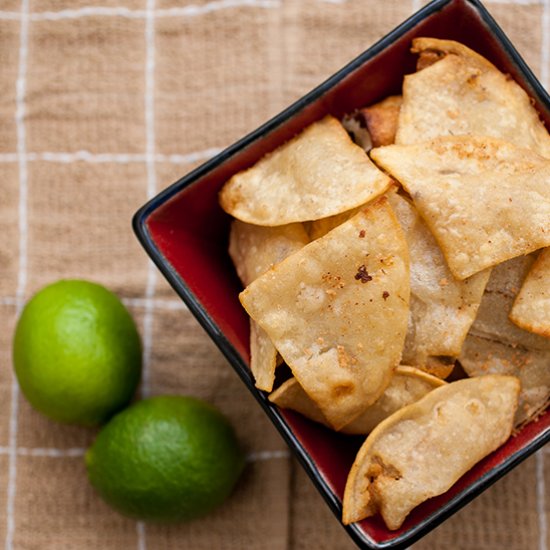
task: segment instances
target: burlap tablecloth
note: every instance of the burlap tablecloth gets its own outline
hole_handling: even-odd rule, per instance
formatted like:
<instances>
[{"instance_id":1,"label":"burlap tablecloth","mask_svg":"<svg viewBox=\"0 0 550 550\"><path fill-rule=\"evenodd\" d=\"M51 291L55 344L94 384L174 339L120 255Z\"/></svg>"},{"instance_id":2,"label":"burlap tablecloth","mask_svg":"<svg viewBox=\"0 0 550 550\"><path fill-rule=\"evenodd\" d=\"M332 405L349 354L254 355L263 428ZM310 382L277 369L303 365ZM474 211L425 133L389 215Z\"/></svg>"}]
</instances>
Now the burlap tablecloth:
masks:
<instances>
[{"instance_id":1,"label":"burlap tablecloth","mask_svg":"<svg viewBox=\"0 0 550 550\"><path fill-rule=\"evenodd\" d=\"M146 258L130 228L130 218L139 205L198 164L269 118L347 62L412 13L422 2L407 0L192 0L2 0L0 7L0 540L7 549L241 549L342 549L354 547L282 440L201 328ZM82 455L96 432L52 423L33 411L20 394L12 376L11 342L15 321L24 301L43 285L58 278L88 278L106 284L123 298L141 328L145 358L144 394L187 393L211 400L231 418L249 456L248 466L232 498L223 507L206 518L181 526L144 525L121 517L102 502L87 483ZM541 451L417 545L417 549L546 549L548 544L550 453ZM550 1L501 0L486 4L547 87L549 82Z\"/></svg>"}]
</instances>

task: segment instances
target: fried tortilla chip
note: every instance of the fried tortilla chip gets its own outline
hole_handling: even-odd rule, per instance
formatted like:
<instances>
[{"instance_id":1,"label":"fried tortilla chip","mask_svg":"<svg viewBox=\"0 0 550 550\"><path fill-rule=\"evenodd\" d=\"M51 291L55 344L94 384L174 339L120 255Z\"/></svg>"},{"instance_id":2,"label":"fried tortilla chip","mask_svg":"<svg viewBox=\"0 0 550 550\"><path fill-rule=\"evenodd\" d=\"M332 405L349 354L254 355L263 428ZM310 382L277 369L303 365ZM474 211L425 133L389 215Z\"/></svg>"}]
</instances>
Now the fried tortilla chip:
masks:
<instances>
[{"instance_id":1,"label":"fried tortilla chip","mask_svg":"<svg viewBox=\"0 0 550 550\"><path fill-rule=\"evenodd\" d=\"M376 147L393 144L395 140L402 98L401 96L390 96L381 101L368 107L360 109L354 113L353 117L358 123L361 128L366 128L371 138L372 147Z\"/></svg>"},{"instance_id":2,"label":"fried tortilla chip","mask_svg":"<svg viewBox=\"0 0 550 550\"><path fill-rule=\"evenodd\" d=\"M302 224L297 223L272 227L258 226L235 220L231 223L229 246L229 253L233 261L238 275L244 286L248 285L254 280L293 253L302 248L309 242L309 237Z\"/></svg>"},{"instance_id":3,"label":"fried tortilla chip","mask_svg":"<svg viewBox=\"0 0 550 550\"><path fill-rule=\"evenodd\" d=\"M327 234L328 232L337 227L355 215L367 205L361 205L361 206L334 216L332 216L313 221L310 223L309 232L309 236L311 240L315 240Z\"/></svg>"},{"instance_id":4,"label":"fried tortilla chip","mask_svg":"<svg viewBox=\"0 0 550 550\"><path fill-rule=\"evenodd\" d=\"M360 205L382 194L390 186L390 179L375 166L361 148L353 143L341 123L330 115L307 128L300 134L260 160L252 167L235 175L225 184L220 193L220 204L225 211L243 221L259 225L272 226L322 218L340 213Z\"/></svg>"},{"instance_id":5,"label":"fried tortilla chip","mask_svg":"<svg viewBox=\"0 0 550 550\"><path fill-rule=\"evenodd\" d=\"M527 276L519 293L516 298L511 311L510 318L515 324L524 329L550 339L550 249L546 248L540 254Z\"/></svg>"},{"instance_id":6,"label":"fried tortilla chip","mask_svg":"<svg viewBox=\"0 0 550 550\"><path fill-rule=\"evenodd\" d=\"M550 160L526 149L520 149L505 141L476 136L438 137L428 142L415 145L392 145L371 150L371 157L403 185L414 201L416 207L437 240L453 274L460 280L506 260L550 245Z\"/></svg>"},{"instance_id":7,"label":"fried tortilla chip","mask_svg":"<svg viewBox=\"0 0 550 550\"><path fill-rule=\"evenodd\" d=\"M465 341L460 359L461 365L470 377L483 376L487 374L494 374L513 375L519 378L521 385L518 408L514 420L514 426L519 427L534 419L546 408L550 401L550 351L536 350L530 350L519 346L515 347L487 337L470 334Z\"/></svg>"},{"instance_id":8,"label":"fried tortilla chip","mask_svg":"<svg viewBox=\"0 0 550 550\"><path fill-rule=\"evenodd\" d=\"M457 280L450 271L435 239L409 200L398 194L388 194L388 198L405 233L409 248L411 280L411 291L409 324L402 361L411 365L423 367L430 363L429 358L435 356L444 356L457 357L470 327L473 322L491 271L485 270L462 281ZM447 376L452 369L453 362L447 362Z\"/></svg>"},{"instance_id":9,"label":"fried tortilla chip","mask_svg":"<svg viewBox=\"0 0 550 550\"><path fill-rule=\"evenodd\" d=\"M379 399L369 407L358 417L349 424L343 427L340 431L349 434L366 434L373 430L380 422L401 408L418 400L435 388L445 384L443 380L416 368L402 365L397 367L389 385ZM312 420L329 426L321 411L299 384L295 378L290 378L269 396L269 399L279 407L294 410Z\"/></svg>"},{"instance_id":10,"label":"fried tortilla chip","mask_svg":"<svg viewBox=\"0 0 550 550\"><path fill-rule=\"evenodd\" d=\"M266 391L272 391L275 378L275 373L277 366L278 352L265 331L252 320L250 320L250 369L254 377L256 388Z\"/></svg>"},{"instance_id":11,"label":"fried tortilla chip","mask_svg":"<svg viewBox=\"0 0 550 550\"><path fill-rule=\"evenodd\" d=\"M274 227L267 227L257 226L234 220L231 226L229 248L229 252L242 283L246 286L259 276L291 254L306 245L310 241L302 224L297 223ZM277 363L277 351L266 333L251 319L250 324L250 367L255 379L256 387L266 391L272 391Z\"/></svg>"},{"instance_id":12,"label":"fried tortilla chip","mask_svg":"<svg viewBox=\"0 0 550 550\"><path fill-rule=\"evenodd\" d=\"M329 427L331 427L321 411L315 403L308 395L300 385L296 378L291 377L269 395L269 400L280 408L293 410L314 421ZM352 422L357 422L357 419Z\"/></svg>"},{"instance_id":13,"label":"fried tortilla chip","mask_svg":"<svg viewBox=\"0 0 550 550\"><path fill-rule=\"evenodd\" d=\"M463 45L452 41L429 38L418 38L413 41L413 52L423 54L431 53L430 62L440 57L436 62L416 73L405 76L403 88L403 104L401 108L395 142L399 144L413 144L444 135L461 135L468 134L490 136L508 141L519 147L530 149L550 159L550 137L528 95L516 82L496 69L491 63L475 52Z\"/></svg>"},{"instance_id":14,"label":"fried tortilla chip","mask_svg":"<svg viewBox=\"0 0 550 550\"><path fill-rule=\"evenodd\" d=\"M453 369L454 361L445 358L458 356L463 342L474 319L490 274L489 268L462 281L455 279L448 267L438 244L410 201L397 193L395 188L390 188L386 195L405 233L409 249L411 281L410 316L402 361L407 364L414 365L440 377L446 378ZM313 240L319 238L351 217L357 210L318 220L311 223L310 236Z\"/></svg>"},{"instance_id":15,"label":"fried tortilla chip","mask_svg":"<svg viewBox=\"0 0 550 550\"><path fill-rule=\"evenodd\" d=\"M454 372L456 360L454 357L444 356L428 356L422 365L416 365L416 367L427 373L443 380L447 379ZM407 354L407 340L406 342L403 354Z\"/></svg>"},{"instance_id":16,"label":"fried tortilla chip","mask_svg":"<svg viewBox=\"0 0 550 550\"><path fill-rule=\"evenodd\" d=\"M349 219L367 206L367 204L363 204L353 209L340 214L317 220L310 222L308 234L311 240L315 240L325 235L330 231L343 223ZM396 182L392 182L392 184L385 194L388 197L397 192L398 186Z\"/></svg>"},{"instance_id":17,"label":"fried tortilla chip","mask_svg":"<svg viewBox=\"0 0 550 550\"><path fill-rule=\"evenodd\" d=\"M536 417L538 413L546 407L550 398L550 340L521 329L509 321L508 315L521 284L534 262L534 256L521 256L494 267L475 321L465 341L459 360L465 372L471 377L489 374L509 374L518 377L521 383L518 409L514 425L519 426Z\"/></svg>"},{"instance_id":18,"label":"fried tortilla chip","mask_svg":"<svg viewBox=\"0 0 550 550\"><path fill-rule=\"evenodd\" d=\"M435 389L420 400L399 410L381 423L372 431L359 451L347 480L343 502L343 524L350 524L380 512L388 528L394 530L399 528L411 510L424 501L445 492L467 471L508 439L512 430L512 422L517 406L519 383L516 377L493 375L476 378L460 380Z\"/></svg>"},{"instance_id":19,"label":"fried tortilla chip","mask_svg":"<svg viewBox=\"0 0 550 550\"><path fill-rule=\"evenodd\" d=\"M251 283L240 295L241 302L249 314L267 333L300 384L320 409L333 428L338 429L351 422L381 395L389 383L394 369L399 363L407 325L409 294L408 253L404 235L386 198L382 197L325 236L309 244Z\"/></svg>"},{"instance_id":20,"label":"fried tortilla chip","mask_svg":"<svg viewBox=\"0 0 550 550\"><path fill-rule=\"evenodd\" d=\"M546 339L519 328L509 320L509 313L516 296L525 277L534 264L536 255L532 254L515 258L494 266L475 320L471 328L471 332L483 336L487 336L513 346L520 346L530 349L550 349L550 342Z\"/></svg>"}]
</instances>

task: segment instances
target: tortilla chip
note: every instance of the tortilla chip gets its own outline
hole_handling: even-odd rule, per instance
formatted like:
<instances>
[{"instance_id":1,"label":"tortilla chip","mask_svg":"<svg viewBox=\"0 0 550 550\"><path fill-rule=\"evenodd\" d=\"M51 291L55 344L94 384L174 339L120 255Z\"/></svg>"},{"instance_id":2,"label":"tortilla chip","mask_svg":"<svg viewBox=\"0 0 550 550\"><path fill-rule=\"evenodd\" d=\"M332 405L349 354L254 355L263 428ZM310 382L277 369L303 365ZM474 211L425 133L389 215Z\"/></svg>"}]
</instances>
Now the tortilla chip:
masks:
<instances>
[{"instance_id":1,"label":"tortilla chip","mask_svg":"<svg viewBox=\"0 0 550 550\"><path fill-rule=\"evenodd\" d=\"M234 220L231 225L229 248L229 252L242 283L246 286L259 276L291 254L304 246L310 241L302 224L292 224L275 227L267 227L257 226ZM262 390L272 391L277 363L277 351L264 330L251 319L250 324L250 368L254 377L256 387Z\"/></svg>"},{"instance_id":2,"label":"tortilla chip","mask_svg":"<svg viewBox=\"0 0 550 550\"><path fill-rule=\"evenodd\" d=\"M461 365L470 377L483 376L489 374L515 375L521 382L521 391L519 397L519 405L514 420L514 426L519 427L536 418L546 407L550 401L550 351L530 350L520 347L515 347L490 338L470 334L466 339L460 359Z\"/></svg>"},{"instance_id":3,"label":"tortilla chip","mask_svg":"<svg viewBox=\"0 0 550 550\"><path fill-rule=\"evenodd\" d=\"M550 245L550 160L501 140L476 136L438 137L428 142L416 145L394 145L371 150L371 157L403 185L414 201L415 205L437 240L453 274L460 280L506 260Z\"/></svg>"},{"instance_id":4,"label":"tortilla chip","mask_svg":"<svg viewBox=\"0 0 550 550\"><path fill-rule=\"evenodd\" d=\"M496 69L491 63L475 52L457 42L427 38L413 39L413 52L418 53L434 52L442 58L419 72L405 76L403 88L403 103L400 113L395 143L411 144L429 140L438 136L471 134L489 136L502 139L550 158L550 137L527 93L513 80Z\"/></svg>"},{"instance_id":5,"label":"tortilla chip","mask_svg":"<svg viewBox=\"0 0 550 550\"><path fill-rule=\"evenodd\" d=\"M478 335L490 337L512 346L519 346L528 349L550 350L550 341L518 327L509 320L509 313L516 296L526 275L532 267L535 261L535 255L527 255L518 257L498 265L493 269L475 320L470 331Z\"/></svg>"},{"instance_id":6,"label":"tortilla chip","mask_svg":"<svg viewBox=\"0 0 550 550\"><path fill-rule=\"evenodd\" d=\"M410 511L419 504L430 498L444 493L465 473L479 461L505 442L511 434L513 417L516 410L520 382L514 377L493 375L457 381L433 390L420 400L399 410L381 423L368 437L359 451L347 480L343 502L343 524L350 524L380 512L388 528L394 530L399 528Z\"/></svg>"},{"instance_id":7,"label":"tortilla chip","mask_svg":"<svg viewBox=\"0 0 550 550\"><path fill-rule=\"evenodd\" d=\"M269 400L280 408L293 410L300 413L307 418L330 428L331 427L320 409L304 390L296 379L292 377L287 380L279 387L268 396Z\"/></svg>"},{"instance_id":8,"label":"tortilla chip","mask_svg":"<svg viewBox=\"0 0 550 550\"><path fill-rule=\"evenodd\" d=\"M416 365L417 368L428 374L443 380L447 379L454 371L456 361L455 357L443 356L428 356L422 365ZM407 348L407 342L405 343L404 356Z\"/></svg>"},{"instance_id":9,"label":"tortilla chip","mask_svg":"<svg viewBox=\"0 0 550 550\"><path fill-rule=\"evenodd\" d=\"M402 96L389 96L382 101L373 105L358 110L354 115L360 126L367 129L370 135L372 142L372 147L376 147L393 144L395 140L400 109L402 102Z\"/></svg>"},{"instance_id":10,"label":"tortilla chip","mask_svg":"<svg viewBox=\"0 0 550 550\"><path fill-rule=\"evenodd\" d=\"M390 188L386 195L404 231L409 247L411 282L410 315L402 362L419 367L431 374L444 378L450 374L454 366L454 360L448 358L458 356L463 342L474 319L491 270L485 270L463 281L455 279L448 267L439 246L412 204L404 197L396 193L396 188ZM344 213L312 222L310 228L310 239L318 239L351 217L357 210Z\"/></svg>"},{"instance_id":11,"label":"tortilla chip","mask_svg":"<svg viewBox=\"0 0 550 550\"><path fill-rule=\"evenodd\" d=\"M315 240L320 238L352 217L367 206L368 203L348 211L332 216L313 221L309 223L309 229L308 233L311 240ZM385 192L384 196L389 197L389 195L397 192L398 186L396 182L393 182L389 189Z\"/></svg>"},{"instance_id":12,"label":"tortilla chip","mask_svg":"<svg viewBox=\"0 0 550 550\"><path fill-rule=\"evenodd\" d=\"M230 231L229 246L229 253L235 266L238 275L244 286L248 285L254 280L293 253L302 248L309 242L309 237L302 224L297 223L272 227L268 227L249 224L237 220L233 220Z\"/></svg>"},{"instance_id":13,"label":"tortilla chip","mask_svg":"<svg viewBox=\"0 0 550 550\"><path fill-rule=\"evenodd\" d=\"M521 256L494 267L476 318L465 341L459 360L465 372L470 376L478 376L488 374L509 374L518 377L522 383L515 425L519 426L532 419L546 406L550 397L550 340L523 330L510 322L508 315L522 281L534 262L534 256Z\"/></svg>"},{"instance_id":14,"label":"tortilla chip","mask_svg":"<svg viewBox=\"0 0 550 550\"><path fill-rule=\"evenodd\" d=\"M410 201L398 194L388 194L388 198L405 233L409 248L411 280L411 291L409 324L402 361L410 365L423 367L429 363L429 358L435 356L444 356L457 357L470 327L474 320L490 274L490 270L483 271L467 279L460 281L454 278L435 239ZM446 365L446 375L450 374L454 362L448 361Z\"/></svg>"},{"instance_id":15,"label":"tortilla chip","mask_svg":"<svg viewBox=\"0 0 550 550\"><path fill-rule=\"evenodd\" d=\"M376 168L361 148L353 143L341 123L330 115L311 125L300 134L260 160L252 167L235 175L225 184L220 193L220 204L224 210L240 220L259 225L274 226L295 222L318 219L340 213L360 205L382 194L390 184L390 179Z\"/></svg>"},{"instance_id":16,"label":"tortilla chip","mask_svg":"<svg viewBox=\"0 0 550 550\"><path fill-rule=\"evenodd\" d=\"M519 293L516 298L511 311L510 318L515 324L524 329L548 338L550 338L550 249L543 250L527 276Z\"/></svg>"},{"instance_id":17,"label":"tortilla chip","mask_svg":"<svg viewBox=\"0 0 550 550\"><path fill-rule=\"evenodd\" d=\"M407 325L409 293L409 273L407 248L404 236L387 200L384 196L320 239L314 241L279 264L249 285L240 295L241 302L249 314L267 333L298 381L334 428L338 429L351 422L381 395L389 383L393 370L399 363Z\"/></svg>"},{"instance_id":18,"label":"tortilla chip","mask_svg":"<svg viewBox=\"0 0 550 550\"><path fill-rule=\"evenodd\" d=\"M388 386L380 398L349 424L343 427L340 431L349 434L366 434L373 430L380 422L401 408L418 400L435 388L445 384L441 379L430 375L419 369L403 365L398 367ZM311 400L295 378L290 378L269 396L269 399L279 407L294 410L312 420L330 427L317 405Z\"/></svg>"},{"instance_id":19,"label":"tortilla chip","mask_svg":"<svg viewBox=\"0 0 550 550\"><path fill-rule=\"evenodd\" d=\"M365 208L366 205L362 205L358 207L346 212L317 220L311 222L309 228L309 236L312 241L320 238L327 234L327 233L340 225L355 215L360 211Z\"/></svg>"},{"instance_id":20,"label":"tortilla chip","mask_svg":"<svg viewBox=\"0 0 550 550\"><path fill-rule=\"evenodd\" d=\"M494 268L476 319L467 338L460 357L460 362L469 376L476 376L488 373L512 374L518 377L522 384L519 407L515 423L520 425L533 418L546 406L550 397L550 340L521 329L509 321L508 315L523 280L534 264L535 259L532 255L513 259Z\"/></svg>"},{"instance_id":21,"label":"tortilla chip","mask_svg":"<svg viewBox=\"0 0 550 550\"><path fill-rule=\"evenodd\" d=\"M425 50L418 52L412 49L413 53L419 53L416 65L416 70L420 71L432 65L441 59L446 56L441 52L432 51L428 50Z\"/></svg>"}]
</instances>

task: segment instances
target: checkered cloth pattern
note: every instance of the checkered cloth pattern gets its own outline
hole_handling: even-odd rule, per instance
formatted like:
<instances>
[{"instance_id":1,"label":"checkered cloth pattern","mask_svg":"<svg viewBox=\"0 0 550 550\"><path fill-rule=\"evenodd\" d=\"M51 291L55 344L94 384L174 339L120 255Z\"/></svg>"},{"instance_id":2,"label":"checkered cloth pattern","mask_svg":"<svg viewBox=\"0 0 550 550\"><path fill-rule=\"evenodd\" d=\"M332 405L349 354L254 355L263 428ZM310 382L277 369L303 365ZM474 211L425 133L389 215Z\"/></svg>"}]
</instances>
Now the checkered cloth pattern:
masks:
<instances>
[{"instance_id":1,"label":"checkered cloth pattern","mask_svg":"<svg viewBox=\"0 0 550 550\"><path fill-rule=\"evenodd\" d=\"M129 227L132 214L141 204L184 174L272 116L334 72L423 5L419 0L60 0L2 0L0 7L0 539L6 549L229 549L256 548L279 550L354 548L352 544L282 440L202 329L148 260ZM147 525L124 518L110 510L88 485L82 456L96 432L52 423L33 411L19 392L11 365L11 340L16 320L26 300L42 286L59 278L94 279L115 291L134 315L143 337L145 372L141 394L188 393L210 400L230 417L248 454L248 466L234 494L221 508L206 518L178 526ZM469 549L545 550L549 547L550 453L543 449L414 547L418 549ZM550 0L498 0L486 4L546 87L550 80Z\"/></svg>"}]
</instances>

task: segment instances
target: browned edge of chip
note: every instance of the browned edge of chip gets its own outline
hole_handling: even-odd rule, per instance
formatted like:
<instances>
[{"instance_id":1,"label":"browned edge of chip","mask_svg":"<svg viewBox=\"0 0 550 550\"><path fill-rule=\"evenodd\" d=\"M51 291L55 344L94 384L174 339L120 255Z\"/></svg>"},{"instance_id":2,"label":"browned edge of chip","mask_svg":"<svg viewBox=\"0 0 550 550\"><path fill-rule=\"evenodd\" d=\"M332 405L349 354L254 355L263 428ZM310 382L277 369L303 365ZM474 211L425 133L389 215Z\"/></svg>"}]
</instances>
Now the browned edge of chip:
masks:
<instances>
[{"instance_id":1,"label":"browned edge of chip","mask_svg":"<svg viewBox=\"0 0 550 550\"><path fill-rule=\"evenodd\" d=\"M540 252L535 262L528 273L518 294L516 297L509 315L509 319L520 328L550 339L550 318L543 317L543 319L537 318L537 313L545 311L540 302L547 304L550 302L550 248L546 248ZM550 307L546 307L547 313ZM533 310L538 311L535 314ZM532 293L536 293L535 297ZM527 311L531 308L531 312Z\"/></svg>"}]
</instances>

